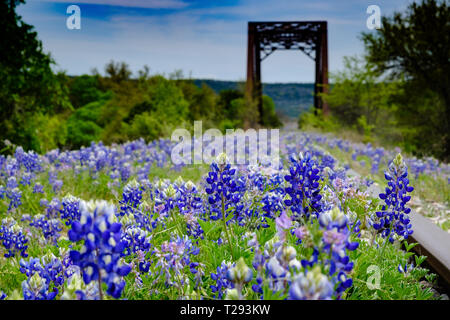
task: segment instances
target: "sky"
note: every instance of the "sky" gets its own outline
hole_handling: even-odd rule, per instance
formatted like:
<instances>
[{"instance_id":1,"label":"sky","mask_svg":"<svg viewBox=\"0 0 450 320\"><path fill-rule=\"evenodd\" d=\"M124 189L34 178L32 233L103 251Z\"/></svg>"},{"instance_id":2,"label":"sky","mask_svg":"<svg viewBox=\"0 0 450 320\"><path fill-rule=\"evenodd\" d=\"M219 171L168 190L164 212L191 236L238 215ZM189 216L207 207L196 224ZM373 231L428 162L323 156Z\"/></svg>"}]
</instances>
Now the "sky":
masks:
<instances>
[{"instance_id":1,"label":"sky","mask_svg":"<svg viewBox=\"0 0 450 320\"><path fill-rule=\"evenodd\" d=\"M126 62L135 75L145 65L150 66L150 73L167 75L176 70L182 70L185 75L195 78L240 81L246 78L247 21L295 21L328 20L329 71L333 73L343 69L343 56L362 55L364 50L360 36L361 32L376 32L367 28L366 21L370 15L366 12L369 5L379 5L382 16L389 16L395 11L404 11L412 0L314 0L128 0L27 0L25 5L19 5L17 11L25 22L34 26L46 52L50 53L57 64L53 69L64 71L70 75L90 74L93 67L103 72L105 64L112 60ZM262 62L262 82L314 82L314 62L301 51L276 51ZM81 29L69 30L66 25L68 5L79 5L81 12Z\"/></svg>"}]
</instances>

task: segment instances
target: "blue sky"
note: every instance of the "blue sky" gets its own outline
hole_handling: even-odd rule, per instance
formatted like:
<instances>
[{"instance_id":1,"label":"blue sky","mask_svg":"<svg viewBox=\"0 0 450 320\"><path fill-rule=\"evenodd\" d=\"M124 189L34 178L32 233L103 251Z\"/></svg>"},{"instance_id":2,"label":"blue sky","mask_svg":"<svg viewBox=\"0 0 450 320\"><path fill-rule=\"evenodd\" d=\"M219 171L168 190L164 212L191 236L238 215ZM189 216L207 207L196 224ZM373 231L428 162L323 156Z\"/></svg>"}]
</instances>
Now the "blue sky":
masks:
<instances>
[{"instance_id":1,"label":"blue sky","mask_svg":"<svg viewBox=\"0 0 450 320\"><path fill-rule=\"evenodd\" d=\"M89 0L27 0L27 4L18 6L18 11L25 22L34 25L46 51L50 53L57 63L56 70L63 70L72 75L88 73L95 67L102 71L106 63L112 59L127 62L134 72L148 65L152 74L157 73L168 74L177 69L183 70L184 74L197 78L206 78L226 80L244 80L246 67L247 21L279 21L328 20L329 68L332 73L342 69L342 56L362 54L363 47L358 35L363 31L371 31L366 28L367 7L374 4L380 7L382 15L389 15L394 11L403 11L412 0L367 0L317 0L313 1L295 0ZM314 62L302 53L295 51L283 51L275 53L262 62L262 77L264 82L312 82L314 78ZM81 30L70 30L66 28L66 9L71 3L81 7Z\"/></svg>"}]
</instances>

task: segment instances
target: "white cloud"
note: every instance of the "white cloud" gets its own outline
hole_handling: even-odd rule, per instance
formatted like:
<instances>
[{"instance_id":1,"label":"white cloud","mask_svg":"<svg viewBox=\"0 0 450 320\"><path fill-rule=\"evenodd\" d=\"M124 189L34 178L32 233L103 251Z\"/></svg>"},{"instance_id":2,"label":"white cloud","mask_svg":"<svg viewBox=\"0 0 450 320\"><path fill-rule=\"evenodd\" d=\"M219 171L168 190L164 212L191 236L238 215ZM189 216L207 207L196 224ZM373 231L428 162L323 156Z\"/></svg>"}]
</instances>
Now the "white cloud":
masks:
<instances>
[{"instance_id":1,"label":"white cloud","mask_svg":"<svg viewBox=\"0 0 450 320\"><path fill-rule=\"evenodd\" d=\"M181 9L187 7L188 5L187 3L181 0L38 0L44 2L54 2L76 4L89 4L108 5L112 6L133 7L141 8L158 9Z\"/></svg>"},{"instance_id":2,"label":"white cloud","mask_svg":"<svg viewBox=\"0 0 450 320\"><path fill-rule=\"evenodd\" d=\"M121 12L101 19L82 14L82 31L66 31L64 13L49 20L37 7L31 6L24 15L27 21L35 26L46 50L50 51L61 68L67 70L69 74L89 73L92 66L102 70L105 63L112 59L129 63L133 71L137 71L145 64L149 65L152 72L169 73L176 69L183 69L186 75L191 71L194 77L230 80L243 80L246 74L247 21L292 20L327 20L329 31L329 71L334 72L342 68L342 56L362 53L363 47L358 37L359 32L365 31L366 7L365 0L354 0L339 6L331 5L331 0L322 0L318 6L308 1L276 0L244 0L237 5L201 8L190 6L167 14L137 15ZM263 62L262 74L263 80L268 82L305 81L314 81L314 63L302 53L290 51L276 53ZM75 3L120 3L129 5L137 2L158 4L183 3L188 0L129 0L128 2L116 0L53 0L58 2ZM386 14L392 11L390 0L384 0L385 4L381 3L382 13ZM396 0L395 6L406 0Z\"/></svg>"}]
</instances>

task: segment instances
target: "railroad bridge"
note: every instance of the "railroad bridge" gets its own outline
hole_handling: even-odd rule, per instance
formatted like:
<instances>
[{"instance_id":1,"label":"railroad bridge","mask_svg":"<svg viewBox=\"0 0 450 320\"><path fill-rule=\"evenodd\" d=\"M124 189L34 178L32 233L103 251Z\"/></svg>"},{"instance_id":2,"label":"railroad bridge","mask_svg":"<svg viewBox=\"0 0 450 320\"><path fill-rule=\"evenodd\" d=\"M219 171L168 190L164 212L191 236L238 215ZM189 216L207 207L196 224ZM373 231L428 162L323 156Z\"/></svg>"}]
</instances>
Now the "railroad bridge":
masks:
<instances>
[{"instance_id":1,"label":"railroad bridge","mask_svg":"<svg viewBox=\"0 0 450 320\"><path fill-rule=\"evenodd\" d=\"M300 50L315 62L314 105L316 109L322 109L324 114L328 114L328 106L321 99L318 94L326 92L328 85L328 51L327 28L327 21L294 21L290 22L248 22L247 73L246 92L257 102L260 118L262 114L262 94L261 71L261 62L275 51L280 50Z\"/></svg>"}]
</instances>

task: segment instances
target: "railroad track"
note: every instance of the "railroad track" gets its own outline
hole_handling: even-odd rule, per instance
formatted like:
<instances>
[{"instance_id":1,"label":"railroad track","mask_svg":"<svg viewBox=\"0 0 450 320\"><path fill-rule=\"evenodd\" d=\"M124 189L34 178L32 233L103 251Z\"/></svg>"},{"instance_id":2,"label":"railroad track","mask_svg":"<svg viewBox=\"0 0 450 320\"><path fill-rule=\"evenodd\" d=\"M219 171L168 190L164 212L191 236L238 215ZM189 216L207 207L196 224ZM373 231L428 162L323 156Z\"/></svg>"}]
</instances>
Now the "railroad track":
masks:
<instances>
[{"instance_id":1,"label":"railroad track","mask_svg":"<svg viewBox=\"0 0 450 320\"><path fill-rule=\"evenodd\" d=\"M414 232L408 239L408 243L419 243L413 249L417 254L427 256L425 263L432 271L438 275L438 285L444 289L446 294L450 294L450 234L442 229L430 220L423 216L414 212L410 212L410 217Z\"/></svg>"}]
</instances>

